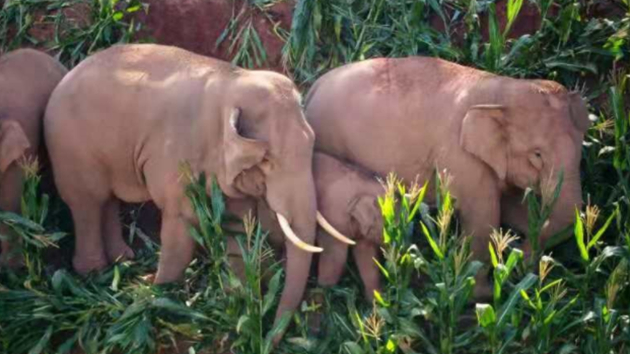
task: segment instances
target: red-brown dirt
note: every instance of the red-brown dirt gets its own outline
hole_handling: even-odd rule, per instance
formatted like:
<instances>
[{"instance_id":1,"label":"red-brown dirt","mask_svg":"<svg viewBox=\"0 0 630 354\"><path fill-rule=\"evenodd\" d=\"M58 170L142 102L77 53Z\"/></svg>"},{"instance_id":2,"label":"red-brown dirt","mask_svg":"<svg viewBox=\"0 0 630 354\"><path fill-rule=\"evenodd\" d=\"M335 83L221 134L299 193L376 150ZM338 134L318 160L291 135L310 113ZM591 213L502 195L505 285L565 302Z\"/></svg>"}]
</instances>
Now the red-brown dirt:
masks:
<instances>
[{"instance_id":1,"label":"red-brown dirt","mask_svg":"<svg viewBox=\"0 0 630 354\"><path fill-rule=\"evenodd\" d=\"M284 42L274 31L275 26L279 26L288 31L291 25L292 11L294 4L293 0L280 2L262 11L256 7L248 5L246 1L240 0L148 0L149 6L148 15L141 15L140 19L145 25L145 29L141 32L141 37L154 39L159 43L178 46L197 53L225 60L231 60L234 56L236 49L230 51L230 42L227 38L217 45L219 39L232 20L237 17L239 28L251 21L259 36L267 55L267 62L260 67L282 71L281 60L282 49Z\"/></svg>"},{"instance_id":2,"label":"red-brown dirt","mask_svg":"<svg viewBox=\"0 0 630 354\"><path fill-rule=\"evenodd\" d=\"M541 22L539 10L535 5L529 2L524 2L516 20L512 25L507 37L514 39L526 34L533 34L540 28ZM504 31L507 24L507 0L500 0L496 2L496 12L501 33ZM465 23L461 21L454 26L452 36L454 43L458 44L463 43L464 35L467 30ZM482 37L484 41L488 41L489 36L488 29L489 26L487 13L484 13L479 16L479 24L481 27ZM432 14L429 21L432 27L439 31L445 31L445 27L441 18L437 14ZM448 16L452 16L452 11L447 10Z\"/></svg>"}]
</instances>

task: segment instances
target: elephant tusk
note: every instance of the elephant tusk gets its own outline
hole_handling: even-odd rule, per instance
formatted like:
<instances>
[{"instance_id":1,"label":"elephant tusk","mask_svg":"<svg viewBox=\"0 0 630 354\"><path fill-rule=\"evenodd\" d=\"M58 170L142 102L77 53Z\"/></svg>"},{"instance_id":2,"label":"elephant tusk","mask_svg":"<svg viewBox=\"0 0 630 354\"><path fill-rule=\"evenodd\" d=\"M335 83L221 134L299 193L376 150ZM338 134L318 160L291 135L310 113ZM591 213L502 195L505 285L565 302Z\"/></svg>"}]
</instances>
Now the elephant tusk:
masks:
<instances>
[{"instance_id":1,"label":"elephant tusk","mask_svg":"<svg viewBox=\"0 0 630 354\"><path fill-rule=\"evenodd\" d=\"M316 216L318 224L335 238L340 241L349 245L356 245L356 242L350 239L341 233L332 226L323 216L318 210Z\"/></svg>"},{"instance_id":2,"label":"elephant tusk","mask_svg":"<svg viewBox=\"0 0 630 354\"><path fill-rule=\"evenodd\" d=\"M318 253L323 251L323 248L313 246L306 243L299 238L294 232L289 224L288 220L284 216L279 213L276 213L280 226L282 230L286 236L294 245L303 250L307 252L314 253Z\"/></svg>"}]
</instances>

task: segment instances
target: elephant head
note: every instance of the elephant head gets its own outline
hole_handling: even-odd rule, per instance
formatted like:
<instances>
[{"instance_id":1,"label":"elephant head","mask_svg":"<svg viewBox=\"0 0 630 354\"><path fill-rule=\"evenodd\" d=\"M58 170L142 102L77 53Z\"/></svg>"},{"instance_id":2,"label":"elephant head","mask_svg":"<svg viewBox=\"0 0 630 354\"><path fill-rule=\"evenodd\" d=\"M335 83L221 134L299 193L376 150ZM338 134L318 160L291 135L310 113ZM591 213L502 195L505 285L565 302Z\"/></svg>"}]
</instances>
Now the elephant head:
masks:
<instances>
[{"instance_id":1,"label":"elephant head","mask_svg":"<svg viewBox=\"0 0 630 354\"><path fill-rule=\"evenodd\" d=\"M584 135L589 126L587 110L579 93L570 93L562 86L554 82L541 80L523 80L495 78L475 100L478 104L474 104L468 109L462 124L460 143L464 150L472 154L490 167L494 172L504 193L512 191L513 198L503 198L501 208L503 221L506 214L524 216L527 212L521 201L524 189L531 187L545 199L550 197L557 185L559 175L562 170L564 177L562 188L549 221L541 237L541 242L573 222L575 208L582 205L580 177L581 149ZM527 220L509 220L519 228L527 228Z\"/></svg>"},{"instance_id":2,"label":"elephant head","mask_svg":"<svg viewBox=\"0 0 630 354\"><path fill-rule=\"evenodd\" d=\"M301 97L293 83L287 78L279 74L262 71L247 72L235 80L232 87L225 89L227 104L222 113L223 135L222 166L219 170L219 184L228 197L237 198L251 196L263 199L272 211L288 241L286 245L286 284L279 306L276 319L286 311L292 311L299 305L305 288L310 268L312 252L321 252L321 248L313 246L317 221L326 222L317 211L317 202L312 168L314 133L305 118L301 104Z\"/></svg>"}]
</instances>

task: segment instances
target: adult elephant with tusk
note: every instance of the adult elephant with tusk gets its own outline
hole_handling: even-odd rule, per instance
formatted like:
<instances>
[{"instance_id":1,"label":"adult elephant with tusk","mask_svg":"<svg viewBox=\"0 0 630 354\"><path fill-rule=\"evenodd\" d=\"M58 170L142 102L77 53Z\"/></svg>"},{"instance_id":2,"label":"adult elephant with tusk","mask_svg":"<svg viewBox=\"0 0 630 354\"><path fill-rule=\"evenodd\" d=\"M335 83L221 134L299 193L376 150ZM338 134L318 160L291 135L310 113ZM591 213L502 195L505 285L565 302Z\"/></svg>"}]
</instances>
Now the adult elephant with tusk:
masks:
<instances>
[{"instance_id":1,"label":"adult elephant with tusk","mask_svg":"<svg viewBox=\"0 0 630 354\"><path fill-rule=\"evenodd\" d=\"M500 76L433 58L412 57L393 59L378 58L351 64L330 71L315 82L306 99L306 115L317 136L315 149L352 163L383 176L392 171L407 181L431 179L435 168L446 169L453 178L451 191L457 200L464 231L473 235L472 251L477 259L487 260L489 236L503 222L527 233L527 207L521 204L524 190L532 185L545 198L555 188L560 172L564 171L564 183L555 207L540 240L542 244L552 235L572 223L576 206L581 207L580 161L583 137L589 126L587 110L579 94L568 92L565 87L552 81L516 79ZM490 295L486 277L478 277L479 286L474 289L478 299ZM525 243L525 251L529 253L529 245Z\"/></svg>"},{"instance_id":2,"label":"adult elephant with tusk","mask_svg":"<svg viewBox=\"0 0 630 354\"><path fill-rule=\"evenodd\" d=\"M295 310L302 298L311 262L311 252L322 251L314 245L317 209L312 169L314 134L304 118L297 89L287 77L272 72L243 70L221 61L197 55L175 47L143 44L115 46L89 57L70 72L53 93L45 115L45 135L60 196L70 206L75 228L76 242L73 263L75 269L82 274L97 270L118 259L133 257L133 253L123 240L119 215L119 201L138 202L153 200L162 211L161 252L155 283L163 283L178 280L193 257L194 241L187 233L187 225L198 221L185 194L179 166L186 161L193 172L216 176L221 189L230 198L262 198L279 217L286 237L287 261L286 283L276 316L276 320L285 312Z\"/></svg>"}]
</instances>

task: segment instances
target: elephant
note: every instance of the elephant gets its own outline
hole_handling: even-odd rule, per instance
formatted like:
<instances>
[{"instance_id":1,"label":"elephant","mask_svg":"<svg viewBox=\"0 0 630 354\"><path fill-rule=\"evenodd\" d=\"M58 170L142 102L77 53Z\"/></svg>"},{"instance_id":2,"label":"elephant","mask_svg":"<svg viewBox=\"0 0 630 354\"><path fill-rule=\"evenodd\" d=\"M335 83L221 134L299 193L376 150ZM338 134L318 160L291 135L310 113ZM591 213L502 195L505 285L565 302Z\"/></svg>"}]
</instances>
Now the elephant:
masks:
<instances>
[{"instance_id":1,"label":"elephant","mask_svg":"<svg viewBox=\"0 0 630 354\"><path fill-rule=\"evenodd\" d=\"M528 229L527 207L522 203L523 192L529 187L548 200L562 171L564 180L559 196L539 239L542 246L551 236L573 223L576 209L582 206L580 175L581 148L584 136L590 125L587 108L579 92L569 92L563 85L547 80L509 78L435 58L425 57L375 58L339 67L326 73L313 84L305 100L307 120L316 134L315 149L354 164L383 176L392 171L405 181L421 180L433 182L434 171L446 172L451 178L450 192L454 195L464 234L473 237L471 248L474 258L483 261L489 260L488 245L492 231L504 223L524 232ZM479 272L474 293L476 299L487 298L490 290L484 272ZM527 258L531 253L531 246L526 241L522 247ZM427 202L435 201L434 193L427 193Z\"/></svg>"},{"instance_id":2,"label":"elephant","mask_svg":"<svg viewBox=\"0 0 630 354\"><path fill-rule=\"evenodd\" d=\"M323 287L329 287L337 284L343 272L348 252L348 246L352 245L352 254L364 286L365 298L371 302L374 298L374 291L380 288L380 272L374 260L379 258L379 252L383 239L383 219L377 197L384 195L385 191L384 186L373 176L353 166L325 154L317 152L314 155L314 172L318 206L322 214L333 226L332 230L319 227L317 233L317 244L325 250L318 257L318 284ZM344 241L344 235L348 235L351 241ZM342 235L334 234L337 229Z\"/></svg>"},{"instance_id":3,"label":"elephant","mask_svg":"<svg viewBox=\"0 0 630 354\"><path fill-rule=\"evenodd\" d=\"M44 131L59 195L71 210L75 232L74 268L80 275L101 269L117 259L133 258L134 254L123 239L119 217L119 201L134 203L152 200L161 211L161 252L154 282L160 284L179 280L193 257L194 241L188 234L188 226L199 224L191 205L185 194L185 180L181 174L183 162L190 173L215 177L222 192L229 198L263 198L277 216L286 239L287 265L286 282L276 314L276 322L284 313L292 313L300 303L306 284L313 253L322 251L314 246L317 208L312 171L313 133L304 116L300 95L292 81L285 76L274 72L245 70L219 60L198 55L176 47L153 44L127 44L113 46L90 56L73 69L53 92L44 119Z\"/></svg>"},{"instance_id":4,"label":"elephant","mask_svg":"<svg viewBox=\"0 0 630 354\"><path fill-rule=\"evenodd\" d=\"M8 53L0 57L0 210L15 213L20 213L21 200L24 178L24 173L20 162L26 160L32 160L39 157L42 134L42 122L45 109L52 91L65 75L67 71L63 65L47 54L31 49L20 49ZM3 237L1 244L0 264L13 267L18 266L22 263L21 253L17 249L16 235L5 225L0 225L0 233Z\"/></svg>"},{"instance_id":5,"label":"elephant","mask_svg":"<svg viewBox=\"0 0 630 354\"><path fill-rule=\"evenodd\" d=\"M313 153L313 171L317 197L318 208L325 219L317 229L316 244L323 249L318 258L317 277L319 286L328 287L336 285L342 275L346 263L349 244L353 246L352 253L363 282L366 300L372 301L374 297L374 290L379 290L380 276L379 270L373 260L379 256L379 247L382 242L383 220L377 198L385 193L384 187L378 180L369 174L323 153ZM230 213L242 218L250 211L258 218L263 229L269 231L268 242L277 251L281 249L281 230L273 212L262 202L240 200L236 201L228 200L227 207ZM233 238L229 238L227 245L231 266L236 274L244 281L244 271L240 249ZM235 225L232 230L242 231ZM282 258L281 253L278 258Z\"/></svg>"}]
</instances>

